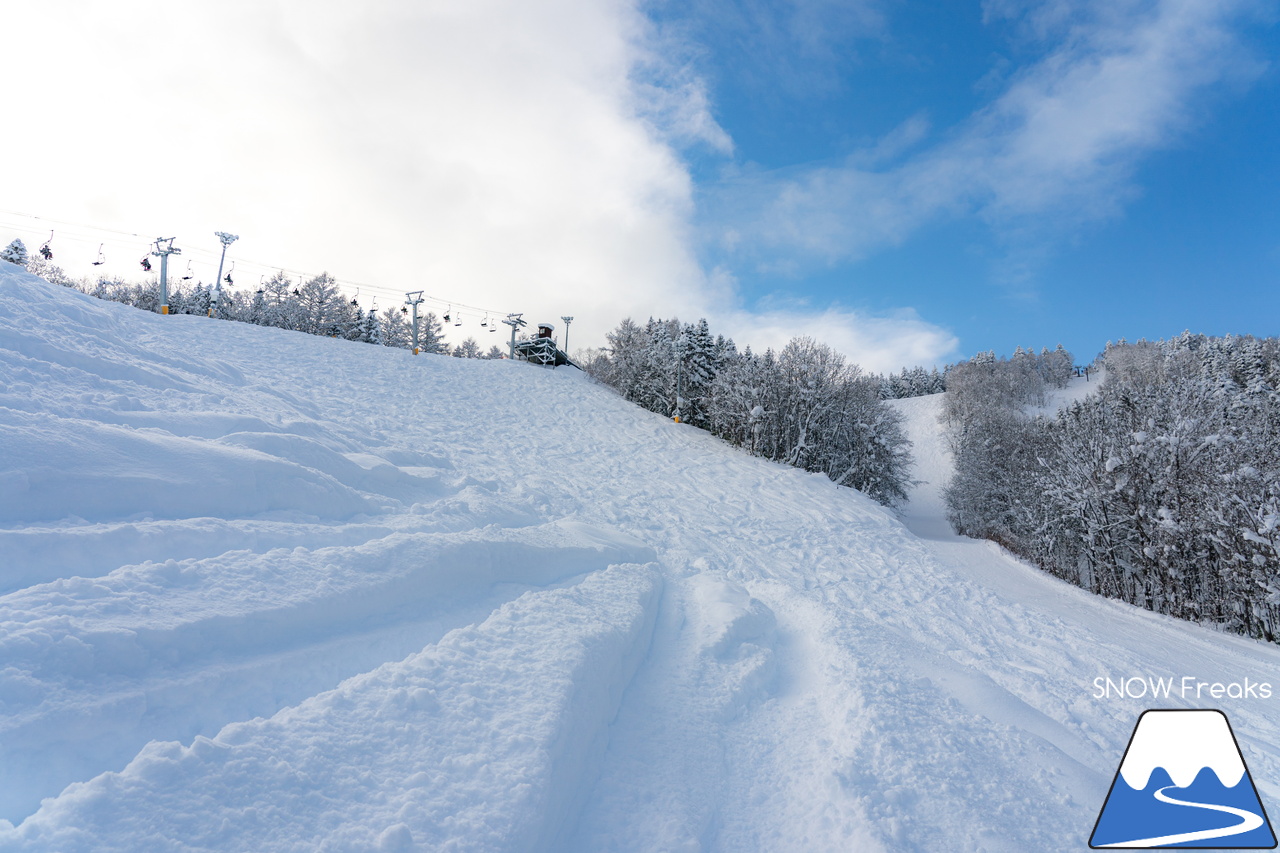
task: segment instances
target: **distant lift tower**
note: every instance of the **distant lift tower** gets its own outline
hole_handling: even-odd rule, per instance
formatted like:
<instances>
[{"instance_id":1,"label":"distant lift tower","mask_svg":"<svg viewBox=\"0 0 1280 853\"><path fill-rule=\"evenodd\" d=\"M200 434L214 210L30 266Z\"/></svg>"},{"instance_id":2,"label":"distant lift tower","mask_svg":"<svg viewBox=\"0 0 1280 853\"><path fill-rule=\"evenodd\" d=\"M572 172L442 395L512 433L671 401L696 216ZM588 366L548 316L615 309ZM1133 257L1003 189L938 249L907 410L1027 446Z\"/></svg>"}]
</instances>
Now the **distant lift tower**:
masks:
<instances>
[{"instance_id":1,"label":"distant lift tower","mask_svg":"<svg viewBox=\"0 0 1280 853\"><path fill-rule=\"evenodd\" d=\"M522 314L518 313L508 314L506 319L502 320L501 322L510 326L512 330L509 348L509 357L514 359L515 355L515 340L518 329L527 325L526 321L522 320Z\"/></svg>"},{"instance_id":2,"label":"distant lift tower","mask_svg":"<svg viewBox=\"0 0 1280 853\"><path fill-rule=\"evenodd\" d=\"M222 244L222 251L218 271L214 296L208 312L209 317L215 316L220 299L221 290L223 265L227 249L229 245L238 239L238 235L235 235L224 232L214 232Z\"/></svg>"},{"instance_id":3,"label":"distant lift tower","mask_svg":"<svg viewBox=\"0 0 1280 853\"><path fill-rule=\"evenodd\" d=\"M161 314L167 315L169 313L167 279L167 259L170 254L180 254L181 250L173 248L172 244L175 238L158 238L155 242L156 249L150 254L161 258L160 288Z\"/></svg>"},{"instance_id":4,"label":"distant lift tower","mask_svg":"<svg viewBox=\"0 0 1280 853\"><path fill-rule=\"evenodd\" d=\"M418 306L424 301L423 296L423 291L406 292L406 304L412 306L412 351L416 356L419 352L419 336L418 313Z\"/></svg>"}]
</instances>

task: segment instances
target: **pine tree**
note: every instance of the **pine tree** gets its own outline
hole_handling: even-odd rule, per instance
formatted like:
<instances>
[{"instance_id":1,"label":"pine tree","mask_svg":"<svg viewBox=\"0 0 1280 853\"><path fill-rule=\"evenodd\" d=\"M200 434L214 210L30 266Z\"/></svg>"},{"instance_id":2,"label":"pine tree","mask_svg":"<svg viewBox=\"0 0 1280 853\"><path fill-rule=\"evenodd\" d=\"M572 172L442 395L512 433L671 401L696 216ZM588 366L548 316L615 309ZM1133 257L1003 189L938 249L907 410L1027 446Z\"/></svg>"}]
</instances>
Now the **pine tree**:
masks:
<instances>
[{"instance_id":1,"label":"pine tree","mask_svg":"<svg viewBox=\"0 0 1280 853\"><path fill-rule=\"evenodd\" d=\"M677 345L680 360L681 386L680 392L684 400L682 413L686 422L705 428L707 421L703 399L719 369L716 342L710 332L708 322L703 318L696 324L685 326Z\"/></svg>"},{"instance_id":2,"label":"pine tree","mask_svg":"<svg viewBox=\"0 0 1280 853\"><path fill-rule=\"evenodd\" d=\"M0 260L6 261L21 266L27 266L29 259L29 255L24 243L21 239L15 238L6 248L0 251Z\"/></svg>"},{"instance_id":3,"label":"pine tree","mask_svg":"<svg viewBox=\"0 0 1280 853\"><path fill-rule=\"evenodd\" d=\"M381 345L383 342L382 325L375 309L371 308L363 316L358 339L363 342Z\"/></svg>"},{"instance_id":4,"label":"pine tree","mask_svg":"<svg viewBox=\"0 0 1280 853\"><path fill-rule=\"evenodd\" d=\"M419 350L424 353L448 353L448 345L444 338L443 323L434 312L429 311L419 317Z\"/></svg>"}]
</instances>

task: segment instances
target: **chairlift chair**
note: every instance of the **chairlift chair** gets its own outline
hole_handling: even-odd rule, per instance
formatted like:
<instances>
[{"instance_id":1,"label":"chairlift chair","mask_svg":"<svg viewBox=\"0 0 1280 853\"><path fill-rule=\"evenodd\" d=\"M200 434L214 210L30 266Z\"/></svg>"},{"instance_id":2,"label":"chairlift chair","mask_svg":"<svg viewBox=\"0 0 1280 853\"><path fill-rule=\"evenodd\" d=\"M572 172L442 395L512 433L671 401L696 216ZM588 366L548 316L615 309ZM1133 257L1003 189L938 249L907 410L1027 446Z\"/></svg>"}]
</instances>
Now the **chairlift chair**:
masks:
<instances>
[{"instance_id":1,"label":"chairlift chair","mask_svg":"<svg viewBox=\"0 0 1280 853\"><path fill-rule=\"evenodd\" d=\"M97 266L105 264L105 259L103 251L103 244L100 244L97 260L93 261L91 265Z\"/></svg>"},{"instance_id":2,"label":"chairlift chair","mask_svg":"<svg viewBox=\"0 0 1280 853\"><path fill-rule=\"evenodd\" d=\"M145 254L141 259L140 264L141 268L145 271L150 272L152 268L151 262L150 262L148 257Z\"/></svg>"},{"instance_id":3,"label":"chairlift chair","mask_svg":"<svg viewBox=\"0 0 1280 853\"><path fill-rule=\"evenodd\" d=\"M53 258L53 254L50 245L55 232L52 230L49 238L43 243L39 249L39 252L44 260L50 260Z\"/></svg>"}]
</instances>

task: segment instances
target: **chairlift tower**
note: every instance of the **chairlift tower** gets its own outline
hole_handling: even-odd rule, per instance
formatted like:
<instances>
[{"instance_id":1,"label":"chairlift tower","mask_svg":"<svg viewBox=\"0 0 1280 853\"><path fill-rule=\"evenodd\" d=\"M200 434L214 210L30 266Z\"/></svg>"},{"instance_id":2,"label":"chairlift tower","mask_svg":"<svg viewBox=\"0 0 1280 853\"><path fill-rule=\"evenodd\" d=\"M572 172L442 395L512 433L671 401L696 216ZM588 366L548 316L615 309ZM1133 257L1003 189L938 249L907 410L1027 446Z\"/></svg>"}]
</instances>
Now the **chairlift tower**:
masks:
<instances>
[{"instance_id":1,"label":"chairlift tower","mask_svg":"<svg viewBox=\"0 0 1280 853\"><path fill-rule=\"evenodd\" d=\"M515 341L517 330L528 324L522 318L522 314L516 313L512 314L508 314L506 319L500 321L512 328L509 348L509 358L514 359L514 353Z\"/></svg>"},{"instance_id":2,"label":"chairlift tower","mask_svg":"<svg viewBox=\"0 0 1280 853\"><path fill-rule=\"evenodd\" d=\"M412 350L415 355L419 354L419 336L418 313L418 306L424 301L423 296L423 291L406 292L406 304L412 306Z\"/></svg>"},{"instance_id":3,"label":"chairlift tower","mask_svg":"<svg viewBox=\"0 0 1280 853\"><path fill-rule=\"evenodd\" d=\"M239 236L223 232L214 232L222 244L222 249L216 281L215 293L210 307L208 313L209 318L215 316L220 299L222 279L222 270L226 252L229 245L237 240Z\"/></svg>"},{"instance_id":4,"label":"chairlift tower","mask_svg":"<svg viewBox=\"0 0 1280 853\"><path fill-rule=\"evenodd\" d=\"M169 314L167 279L167 259L170 254L180 254L181 250L174 248L172 244L175 238L157 238L155 245L156 249L150 254L160 257L161 261L160 286L161 294L161 314L165 315Z\"/></svg>"}]
</instances>

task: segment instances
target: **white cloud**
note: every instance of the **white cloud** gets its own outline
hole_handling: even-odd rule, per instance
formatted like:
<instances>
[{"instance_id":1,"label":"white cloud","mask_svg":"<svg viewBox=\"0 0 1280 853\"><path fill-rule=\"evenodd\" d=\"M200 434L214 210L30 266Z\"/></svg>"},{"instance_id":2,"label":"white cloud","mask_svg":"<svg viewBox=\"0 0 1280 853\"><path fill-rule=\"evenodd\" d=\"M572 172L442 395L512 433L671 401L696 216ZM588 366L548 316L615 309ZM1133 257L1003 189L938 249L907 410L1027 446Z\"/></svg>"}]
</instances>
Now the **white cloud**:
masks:
<instances>
[{"instance_id":1,"label":"white cloud","mask_svg":"<svg viewBox=\"0 0 1280 853\"><path fill-rule=\"evenodd\" d=\"M229 254L242 287L271 272L248 261L375 284L360 294L386 308L412 290L541 320L574 314L573 343L590 344L625 316L707 316L716 328L741 328L749 339L777 346L793 335L830 329L824 338L856 358L878 347L896 362L917 351L927 361L947 337L913 317L872 320L818 309L751 316L738 309L733 280L701 269L692 251L692 181L674 145L702 144L726 153L733 143L711 116L705 86L626 0L386 0L361 5L324 0L206 2L45 0L7 11L8 42L0 58L0 75L22 82L29 104L20 129L6 129L7 178L2 208L125 231L149 229L136 238L107 234L108 271L135 274L148 240L174 235L203 280L213 278L219 229L241 235ZM88 273L102 234L59 225L56 260L76 275ZM823 40L805 6L791 21L818 50ZM499 342L472 317L455 334L476 334L484 345Z\"/></svg>"},{"instance_id":2,"label":"white cloud","mask_svg":"<svg viewBox=\"0 0 1280 853\"><path fill-rule=\"evenodd\" d=\"M990 3L988 15L1027 14L1028 30L1035 38L1056 38L1054 45L1033 64L1012 76L997 98L931 147L917 150L894 165L874 167L883 150L893 151L901 137L916 143L921 135L910 123L891 134L878 151L853 153L845 164L774 174L752 174L724 187L716 216L748 246L765 246L770 253L789 249L825 261L862 257L882 247L898 243L930 221L950 215L979 213L1007 237L1036 218L1065 234L1083 222L1115 215L1136 190L1131 181L1135 164L1148 152L1176 144L1179 134L1191 125L1205 93L1219 83L1249 79L1262 69L1242 47L1234 28L1254 3L1165 1L1158 3Z\"/></svg>"},{"instance_id":3,"label":"white cloud","mask_svg":"<svg viewBox=\"0 0 1280 853\"><path fill-rule=\"evenodd\" d=\"M524 312L533 319L573 312L583 335L612 326L625 312L695 311L704 278L685 240L692 192L684 164L638 113L629 75L643 51L644 21L627 3L584 0L342 3L334 2L193 3L129 0L111 4L52 0L15 9L6 27L32 35L8 41L0 62L6 80L22 79L33 102L21 132L6 131L10 168L4 208L125 230L149 228L191 246L222 228L242 235L231 255L274 264L385 285L384 307L397 291L420 289L465 303ZM686 125L714 137L704 98L691 81L686 90L667 93L667 108Z\"/></svg>"},{"instance_id":4,"label":"white cloud","mask_svg":"<svg viewBox=\"0 0 1280 853\"><path fill-rule=\"evenodd\" d=\"M946 330L924 320L912 309L903 309L887 316L875 316L836 307L821 310L776 308L755 312L729 312L723 319L726 331L740 347L749 344L756 353L770 347L779 351L793 337L809 337L829 345L869 372L888 374L904 367L938 365L957 357L958 340Z\"/></svg>"}]
</instances>

